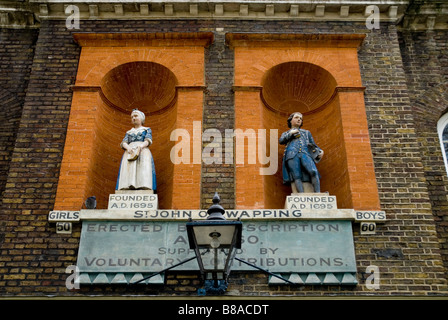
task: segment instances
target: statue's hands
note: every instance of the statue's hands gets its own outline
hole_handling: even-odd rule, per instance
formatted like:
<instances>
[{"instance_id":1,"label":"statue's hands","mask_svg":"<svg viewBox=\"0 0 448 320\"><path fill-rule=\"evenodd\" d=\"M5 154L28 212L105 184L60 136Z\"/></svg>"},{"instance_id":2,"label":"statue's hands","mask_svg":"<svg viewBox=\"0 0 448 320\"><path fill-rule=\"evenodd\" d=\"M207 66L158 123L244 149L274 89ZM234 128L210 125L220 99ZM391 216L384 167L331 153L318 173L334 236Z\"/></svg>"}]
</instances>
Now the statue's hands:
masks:
<instances>
[{"instance_id":1,"label":"statue's hands","mask_svg":"<svg viewBox=\"0 0 448 320\"><path fill-rule=\"evenodd\" d=\"M141 149L141 147L139 146L137 146L133 148L128 148L131 150L129 151L128 152L128 161L132 161L136 160L139 156Z\"/></svg>"},{"instance_id":2,"label":"statue's hands","mask_svg":"<svg viewBox=\"0 0 448 320\"><path fill-rule=\"evenodd\" d=\"M324 154L324 152L321 148L320 151L317 157L316 156L316 160L319 160L319 162L322 158Z\"/></svg>"},{"instance_id":3,"label":"statue's hands","mask_svg":"<svg viewBox=\"0 0 448 320\"><path fill-rule=\"evenodd\" d=\"M292 134L293 135L298 133L299 131L299 129L295 128L290 130L290 134Z\"/></svg>"}]
</instances>

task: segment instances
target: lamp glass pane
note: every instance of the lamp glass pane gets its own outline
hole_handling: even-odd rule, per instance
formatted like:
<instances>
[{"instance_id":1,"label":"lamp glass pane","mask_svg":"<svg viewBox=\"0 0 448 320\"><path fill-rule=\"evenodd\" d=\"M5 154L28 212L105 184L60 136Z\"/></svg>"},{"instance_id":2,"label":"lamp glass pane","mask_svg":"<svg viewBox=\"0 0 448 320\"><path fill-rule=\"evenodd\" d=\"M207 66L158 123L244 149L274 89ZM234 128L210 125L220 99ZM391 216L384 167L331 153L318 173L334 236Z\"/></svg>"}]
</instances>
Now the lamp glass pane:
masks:
<instances>
[{"instance_id":1,"label":"lamp glass pane","mask_svg":"<svg viewBox=\"0 0 448 320\"><path fill-rule=\"evenodd\" d=\"M235 225L212 225L210 226L196 226L193 228L196 239L197 245L201 247L205 246L209 247L211 242L213 239L212 234L217 232L220 236L217 238L220 244L220 248L225 247L229 247L232 242L235 230Z\"/></svg>"},{"instance_id":2,"label":"lamp glass pane","mask_svg":"<svg viewBox=\"0 0 448 320\"><path fill-rule=\"evenodd\" d=\"M200 249L200 251L204 268L205 271L223 271L226 265L226 260L228 259L228 255L229 249L223 249L220 248L216 249Z\"/></svg>"}]
</instances>

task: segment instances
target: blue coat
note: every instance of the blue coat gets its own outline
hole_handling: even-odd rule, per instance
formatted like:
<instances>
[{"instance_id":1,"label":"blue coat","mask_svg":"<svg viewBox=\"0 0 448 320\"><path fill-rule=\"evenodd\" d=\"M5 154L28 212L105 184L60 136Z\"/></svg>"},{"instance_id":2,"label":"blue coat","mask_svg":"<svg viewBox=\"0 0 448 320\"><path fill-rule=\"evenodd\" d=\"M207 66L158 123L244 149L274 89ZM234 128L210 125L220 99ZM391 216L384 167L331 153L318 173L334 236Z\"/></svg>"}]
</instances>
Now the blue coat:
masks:
<instances>
[{"instance_id":1,"label":"blue coat","mask_svg":"<svg viewBox=\"0 0 448 320\"><path fill-rule=\"evenodd\" d=\"M293 158L300 153L307 157L309 157L314 166L321 160L316 158L321 150L315 143L310 131L303 129L299 129L299 133L294 135L290 133L291 129L283 133L280 138L279 143L286 146L283 156L282 165L282 169L283 183L286 184L293 182L288 171L286 164L287 161ZM311 180L306 170L301 170L301 168L296 168L301 171L300 173L302 177L301 180L305 182Z\"/></svg>"}]
</instances>

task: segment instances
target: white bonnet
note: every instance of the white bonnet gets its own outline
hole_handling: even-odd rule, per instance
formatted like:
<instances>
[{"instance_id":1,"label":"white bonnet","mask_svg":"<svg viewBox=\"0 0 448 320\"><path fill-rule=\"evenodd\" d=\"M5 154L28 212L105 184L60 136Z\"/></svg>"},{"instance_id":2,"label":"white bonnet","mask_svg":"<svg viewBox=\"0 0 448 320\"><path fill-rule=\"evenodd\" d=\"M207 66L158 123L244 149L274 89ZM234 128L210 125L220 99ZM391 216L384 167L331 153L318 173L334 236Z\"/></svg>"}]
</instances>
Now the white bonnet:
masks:
<instances>
[{"instance_id":1,"label":"white bonnet","mask_svg":"<svg viewBox=\"0 0 448 320\"><path fill-rule=\"evenodd\" d=\"M133 109L132 113L131 111L131 116L133 113L137 113L140 117L142 121L142 125L144 123L145 119L145 114L137 109Z\"/></svg>"}]
</instances>

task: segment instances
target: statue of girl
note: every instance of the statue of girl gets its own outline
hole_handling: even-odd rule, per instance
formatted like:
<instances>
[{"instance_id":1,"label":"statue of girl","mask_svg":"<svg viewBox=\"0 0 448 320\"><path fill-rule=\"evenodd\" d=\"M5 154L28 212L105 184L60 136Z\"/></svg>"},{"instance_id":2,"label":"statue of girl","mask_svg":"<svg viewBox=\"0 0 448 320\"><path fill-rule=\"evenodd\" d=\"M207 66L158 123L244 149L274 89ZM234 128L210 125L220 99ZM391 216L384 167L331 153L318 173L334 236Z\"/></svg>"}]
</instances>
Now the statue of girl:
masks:
<instances>
[{"instance_id":1,"label":"statue of girl","mask_svg":"<svg viewBox=\"0 0 448 320\"><path fill-rule=\"evenodd\" d=\"M150 128L143 126L145 121L145 114L137 109L134 109L131 114L131 121L133 125L133 128L127 131L120 145L125 151L122 158L116 187L117 190L133 190L137 189L152 190L156 191L156 179L154 162L151 152L148 147L152 144L152 132Z\"/></svg>"}]
</instances>

